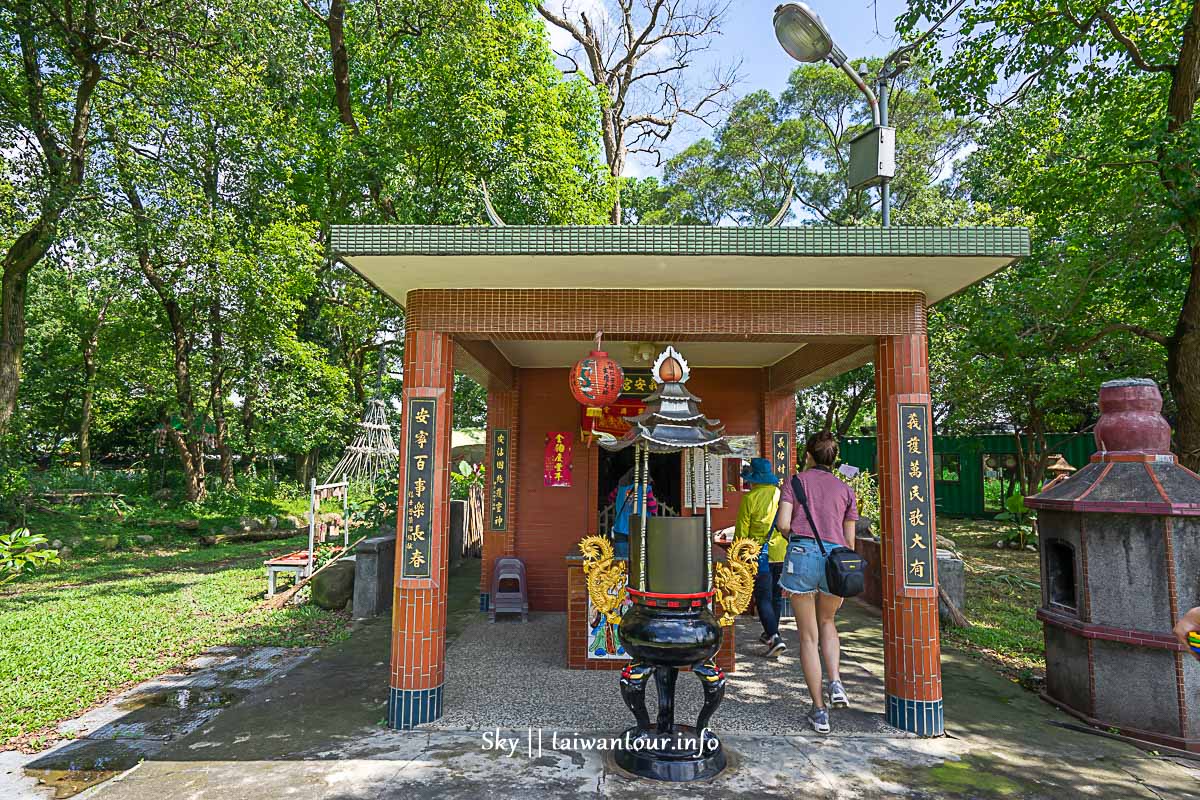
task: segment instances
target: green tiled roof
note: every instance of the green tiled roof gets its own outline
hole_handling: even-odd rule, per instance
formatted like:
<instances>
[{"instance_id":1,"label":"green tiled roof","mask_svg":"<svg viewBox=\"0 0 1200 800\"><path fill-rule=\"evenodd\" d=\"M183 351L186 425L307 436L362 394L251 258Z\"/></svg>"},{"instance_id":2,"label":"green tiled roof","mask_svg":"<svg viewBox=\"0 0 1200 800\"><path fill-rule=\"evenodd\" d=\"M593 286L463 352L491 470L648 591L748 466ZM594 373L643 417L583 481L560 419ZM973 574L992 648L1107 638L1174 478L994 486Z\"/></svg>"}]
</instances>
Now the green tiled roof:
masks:
<instances>
[{"instance_id":1,"label":"green tiled roof","mask_svg":"<svg viewBox=\"0 0 1200 800\"><path fill-rule=\"evenodd\" d=\"M939 257L972 256L1017 258L1030 254L1029 230L1015 227L978 228L798 226L794 227L619 226L505 226L347 225L333 227L333 251L342 256L395 255L650 255L675 256L727 255L736 256L914 256Z\"/></svg>"}]
</instances>

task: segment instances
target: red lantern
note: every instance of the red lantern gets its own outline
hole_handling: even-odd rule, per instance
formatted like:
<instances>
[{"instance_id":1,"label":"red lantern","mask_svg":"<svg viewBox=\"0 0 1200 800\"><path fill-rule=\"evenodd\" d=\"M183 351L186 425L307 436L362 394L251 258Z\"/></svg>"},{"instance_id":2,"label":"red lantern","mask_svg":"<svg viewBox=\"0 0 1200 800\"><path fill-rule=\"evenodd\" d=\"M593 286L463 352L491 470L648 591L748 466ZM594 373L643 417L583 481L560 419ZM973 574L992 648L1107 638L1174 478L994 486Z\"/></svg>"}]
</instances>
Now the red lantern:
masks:
<instances>
[{"instance_id":1,"label":"red lantern","mask_svg":"<svg viewBox=\"0 0 1200 800\"><path fill-rule=\"evenodd\" d=\"M570 374L570 389L576 400L587 408L587 415L598 417L602 415L602 409L618 400L622 388L624 376L621 367L604 352L599 349L601 336L597 335L595 348L575 365Z\"/></svg>"}]
</instances>

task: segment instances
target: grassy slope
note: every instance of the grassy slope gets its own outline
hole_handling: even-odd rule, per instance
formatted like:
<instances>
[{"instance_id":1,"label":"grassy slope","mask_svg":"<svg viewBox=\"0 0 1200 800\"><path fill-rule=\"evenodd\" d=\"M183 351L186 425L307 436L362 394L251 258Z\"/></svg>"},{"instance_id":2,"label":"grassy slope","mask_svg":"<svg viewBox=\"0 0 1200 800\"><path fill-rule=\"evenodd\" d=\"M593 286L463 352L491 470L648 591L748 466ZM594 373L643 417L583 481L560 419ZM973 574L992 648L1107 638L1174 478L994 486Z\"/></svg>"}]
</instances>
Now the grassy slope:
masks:
<instances>
[{"instance_id":1,"label":"grassy slope","mask_svg":"<svg viewBox=\"0 0 1200 800\"><path fill-rule=\"evenodd\" d=\"M347 617L306 606L268 613L258 606L265 590L264 557L306 546L305 534L282 540L199 548L194 534L180 531L173 525L149 525L190 515L144 500L118 517L111 507L96 505L55 509L29 515L28 527L51 538L79 544L61 567L0 589L0 749L18 744L36 747L39 739L53 738L52 725L86 710L126 686L157 675L213 645L317 645L346 636ZM197 514L204 532L217 532L241 513L282 515L299 511L296 502L256 500ZM111 533L120 536L122 549L104 553L95 540ZM138 544L137 535L153 535L153 544Z\"/></svg>"},{"instance_id":2,"label":"grassy slope","mask_svg":"<svg viewBox=\"0 0 1200 800\"><path fill-rule=\"evenodd\" d=\"M1027 686L1036 687L1044 677L1045 658L1042 628L1035 615L1041 599L1038 552L995 549L995 543L1004 533L1003 525L989 521L961 520L939 517L938 531L954 540L964 560L967 572L965 613L973 626L967 629L943 628L943 637L984 658Z\"/></svg>"}]
</instances>

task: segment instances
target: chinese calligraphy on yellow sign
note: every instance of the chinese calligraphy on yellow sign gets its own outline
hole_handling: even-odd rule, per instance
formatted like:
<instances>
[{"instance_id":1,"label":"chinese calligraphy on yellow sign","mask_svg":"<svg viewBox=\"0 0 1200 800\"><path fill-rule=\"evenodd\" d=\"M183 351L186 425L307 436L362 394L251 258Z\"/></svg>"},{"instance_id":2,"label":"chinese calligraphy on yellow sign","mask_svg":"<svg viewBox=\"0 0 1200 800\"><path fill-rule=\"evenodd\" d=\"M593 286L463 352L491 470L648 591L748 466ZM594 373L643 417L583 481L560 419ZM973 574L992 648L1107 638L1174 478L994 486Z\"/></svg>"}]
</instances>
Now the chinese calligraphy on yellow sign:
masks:
<instances>
[{"instance_id":1,"label":"chinese calligraphy on yellow sign","mask_svg":"<svg viewBox=\"0 0 1200 800\"><path fill-rule=\"evenodd\" d=\"M493 431L491 459L491 493L489 498L490 522L490 529L501 533L507 530L509 439L509 430L498 428Z\"/></svg>"},{"instance_id":2,"label":"chinese calligraphy on yellow sign","mask_svg":"<svg viewBox=\"0 0 1200 800\"><path fill-rule=\"evenodd\" d=\"M572 483L572 460L573 432L548 432L546 438L544 469L544 485L548 487L570 487Z\"/></svg>"},{"instance_id":3,"label":"chinese calligraphy on yellow sign","mask_svg":"<svg viewBox=\"0 0 1200 800\"><path fill-rule=\"evenodd\" d=\"M904 581L905 588L932 588L934 583L933 511L931 503L929 468L930 464L928 418L928 407L920 404L899 404L900 429L896 435L901 445L901 492L905 574Z\"/></svg>"},{"instance_id":4,"label":"chinese calligraphy on yellow sign","mask_svg":"<svg viewBox=\"0 0 1200 800\"><path fill-rule=\"evenodd\" d=\"M644 398L657 391L659 387L651 375L651 370L645 369L625 369L621 391L621 396L628 398Z\"/></svg>"},{"instance_id":5,"label":"chinese calligraphy on yellow sign","mask_svg":"<svg viewBox=\"0 0 1200 800\"><path fill-rule=\"evenodd\" d=\"M791 472L789 461L789 438L787 432L777 432L772 433L772 459L775 475L781 481L786 481Z\"/></svg>"},{"instance_id":6,"label":"chinese calligraphy on yellow sign","mask_svg":"<svg viewBox=\"0 0 1200 800\"><path fill-rule=\"evenodd\" d=\"M406 459L404 497L403 531L400 545L402 549L401 578L430 578L430 566L433 510L436 499L433 495L433 450L436 437L437 400L430 398L410 398L407 404L407 418L404 432L406 437Z\"/></svg>"}]
</instances>

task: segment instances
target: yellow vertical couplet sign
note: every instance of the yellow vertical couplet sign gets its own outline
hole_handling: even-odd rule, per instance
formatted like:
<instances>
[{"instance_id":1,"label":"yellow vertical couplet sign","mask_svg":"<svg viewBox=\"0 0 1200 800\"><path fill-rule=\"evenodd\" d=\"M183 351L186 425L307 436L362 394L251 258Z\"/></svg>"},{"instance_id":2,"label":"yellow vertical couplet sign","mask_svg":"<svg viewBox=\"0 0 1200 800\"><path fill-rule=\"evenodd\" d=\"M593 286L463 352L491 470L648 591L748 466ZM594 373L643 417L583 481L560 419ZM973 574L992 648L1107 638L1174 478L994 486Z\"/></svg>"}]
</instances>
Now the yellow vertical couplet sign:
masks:
<instances>
[{"instance_id":1,"label":"yellow vertical couplet sign","mask_svg":"<svg viewBox=\"0 0 1200 800\"><path fill-rule=\"evenodd\" d=\"M904 584L906 588L934 588L934 571L933 512L930 470L931 460L929 450L931 439L928 428L928 409L926 405L901 403L898 407L899 413L900 474L903 542L904 540Z\"/></svg>"},{"instance_id":2,"label":"yellow vertical couplet sign","mask_svg":"<svg viewBox=\"0 0 1200 800\"><path fill-rule=\"evenodd\" d=\"M437 400L432 398L412 398L407 401L406 438L406 462L401 544L403 554L401 578L428 578L431 574L430 568L434 493L434 451L436 443Z\"/></svg>"},{"instance_id":3,"label":"yellow vertical couplet sign","mask_svg":"<svg viewBox=\"0 0 1200 800\"><path fill-rule=\"evenodd\" d=\"M492 531L503 532L507 530L507 510L509 469L509 428L496 428L493 434L491 458L491 487L489 501L491 524Z\"/></svg>"},{"instance_id":4,"label":"yellow vertical couplet sign","mask_svg":"<svg viewBox=\"0 0 1200 800\"><path fill-rule=\"evenodd\" d=\"M788 480L791 473L791 469L789 453L789 437L787 433L775 431L772 435L772 458L775 475L781 482Z\"/></svg>"}]
</instances>

